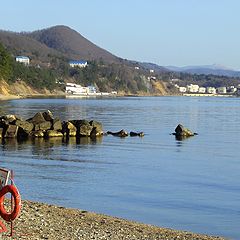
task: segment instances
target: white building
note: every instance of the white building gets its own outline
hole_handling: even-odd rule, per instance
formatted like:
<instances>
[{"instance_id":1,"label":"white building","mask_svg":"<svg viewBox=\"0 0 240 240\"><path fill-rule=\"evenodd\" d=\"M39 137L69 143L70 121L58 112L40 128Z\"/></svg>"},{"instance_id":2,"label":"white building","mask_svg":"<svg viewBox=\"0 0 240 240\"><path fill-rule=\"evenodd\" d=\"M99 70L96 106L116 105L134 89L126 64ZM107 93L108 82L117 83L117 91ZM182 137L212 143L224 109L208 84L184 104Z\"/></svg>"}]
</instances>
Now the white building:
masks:
<instances>
[{"instance_id":1,"label":"white building","mask_svg":"<svg viewBox=\"0 0 240 240\"><path fill-rule=\"evenodd\" d=\"M73 61L69 61L70 68L71 67L78 67L82 68L86 67L88 63L86 62L88 61L81 60L77 61L75 60L71 60Z\"/></svg>"},{"instance_id":2,"label":"white building","mask_svg":"<svg viewBox=\"0 0 240 240\"><path fill-rule=\"evenodd\" d=\"M197 93L199 89L199 85L189 84L191 85L187 85L187 91L191 93Z\"/></svg>"},{"instance_id":3,"label":"white building","mask_svg":"<svg viewBox=\"0 0 240 240\"><path fill-rule=\"evenodd\" d=\"M186 87L179 87L179 92L184 93L188 90L187 89Z\"/></svg>"},{"instance_id":4,"label":"white building","mask_svg":"<svg viewBox=\"0 0 240 240\"><path fill-rule=\"evenodd\" d=\"M216 89L218 94L226 94L227 92L227 91L226 87L219 87Z\"/></svg>"},{"instance_id":5,"label":"white building","mask_svg":"<svg viewBox=\"0 0 240 240\"><path fill-rule=\"evenodd\" d=\"M69 94L80 95L93 95L97 93L96 88L93 86L84 87L80 85L73 83L67 83L66 86L65 92Z\"/></svg>"},{"instance_id":6,"label":"white building","mask_svg":"<svg viewBox=\"0 0 240 240\"><path fill-rule=\"evenodd\" d=\"M207 93L212 94L216 94L216 88L214 87L207 87Z\"/></svg>"},{"instance_id":7,"label":"white building","mask_svg":"<svg viewBox=\"0 0 240 240\"><path fill-rule=\"evenodd\" d=\"M29 57L25 56L16 56L15 59L16 61L24 64L25 65L29 65L30 61Z\"/></svg>"},{"instance_id":8,"label":"white building","mask_svg":"<svg viewBox=\"0 0 240 240\"><path fill-rule=\"evenodd\" d=\"M201 93L206 93L206 88L204 87L199 87L199 88L198 92Z\"/></svg>"}]
</instances>

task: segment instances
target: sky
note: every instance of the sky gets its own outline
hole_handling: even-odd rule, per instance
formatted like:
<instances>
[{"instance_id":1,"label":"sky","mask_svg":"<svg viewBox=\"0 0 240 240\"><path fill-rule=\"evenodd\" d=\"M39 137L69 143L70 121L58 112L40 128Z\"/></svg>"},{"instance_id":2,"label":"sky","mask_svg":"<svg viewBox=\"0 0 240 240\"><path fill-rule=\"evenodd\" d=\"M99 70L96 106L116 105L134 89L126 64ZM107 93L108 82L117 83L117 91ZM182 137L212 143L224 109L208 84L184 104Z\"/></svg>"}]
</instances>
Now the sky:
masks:
<instances>
[{"instance_id":1,"label":"sky","mask_svg":"<svg viewBox=\"0 0 240 240\"><path fill-rule=\"evenodd\" d=\"M24 31L33 31L57 25L65 25L75 30L95 44L122 58L132 60L155 63L162 66L179 66L219 64L240 71L240 16L239 12L240 8L240 0L69 0L9 0L1 2L0 13L0 29L19 32Z\"/></svg>"}]
</instances>

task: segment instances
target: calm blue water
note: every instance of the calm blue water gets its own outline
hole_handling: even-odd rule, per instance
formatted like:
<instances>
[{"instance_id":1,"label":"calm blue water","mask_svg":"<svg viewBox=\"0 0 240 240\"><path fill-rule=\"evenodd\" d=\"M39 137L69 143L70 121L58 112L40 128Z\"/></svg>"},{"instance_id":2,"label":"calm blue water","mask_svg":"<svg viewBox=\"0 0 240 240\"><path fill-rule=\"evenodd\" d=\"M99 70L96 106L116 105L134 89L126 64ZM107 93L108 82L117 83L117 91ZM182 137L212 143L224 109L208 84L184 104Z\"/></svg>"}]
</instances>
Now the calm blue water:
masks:
<instances>
[{"instance_id":1,"label":"calm blue water","mask_svg":"<svg viewBox=\"0 0 240 240\"><path fill-rule=\"evenodd\" d=\"M199 98L183 97L137 97L135 98L96 99L69 100L63 99L36 99L16 100L1 102L0 109L1 115L8 113L17 114L25 118L29 118L39 111L51 110L55 117L59 116L62 120L73 119L94 119L102 122L105 131L118 131L122 129L129 131L143 131L147 134L143 138L129 137L123 139L107 135L95 142L88 139L83 139L78 144L73 137L68 144L64 143L60 139L38 140L20 143L8 140L5 144L0 144L0 166L15 170L15 181L20 190L23 199L39 201L92 211L171 228L240 239L240 160L239 156L240 140L240 98L225 98L203 97ZM179 122L200 135L179 142L171 134Z\"/></svg>"}]
</instances>

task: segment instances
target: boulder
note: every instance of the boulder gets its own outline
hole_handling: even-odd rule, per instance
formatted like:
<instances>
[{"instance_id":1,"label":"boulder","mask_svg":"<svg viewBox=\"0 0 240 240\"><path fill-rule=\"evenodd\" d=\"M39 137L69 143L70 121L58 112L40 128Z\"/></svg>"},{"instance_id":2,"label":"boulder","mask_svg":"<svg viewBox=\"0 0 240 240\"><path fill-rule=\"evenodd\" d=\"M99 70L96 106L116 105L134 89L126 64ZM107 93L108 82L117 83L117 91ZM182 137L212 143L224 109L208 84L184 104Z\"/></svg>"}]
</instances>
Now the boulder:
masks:
<instances>
[{"instance_id":1,"label":"boulder","mask_svg":"<svg viewBox=\"0 0 240 240\"><path fill-rule=\"evenodd\" d=\"M63 137L63 134L61 132L54 130L48 130L47 132L46 130L45 136L49 138L52 137Z\"/></svg>"},{"instance_id":2,"label":"boulder","mask_svg":"<svg viewBox=\"0 0 240 240\"><path fill-rule=\"evenodd\" d=\"M92 120L92 121L89 122L89 123L92 127L92 131L90 135L93 135L98 136L103 135L103 131L102 124L100 122Z\"/></svg>"},{"instance_id":3,"label":"boulder","mask_svg":"<svg viewBox=\"0 0 240 240\"><path fill-rule=\"evenodd\" d=\"M144 133L142 132L132 132L131 130L130 135L131 137L136 136L143 137L144 135Z\"/></svg>"},{"instance_id":4,"label":"boulder","mask_svg":"<svg viewBox=\"0 0 240 240\"><path fill-rule=\"evenodd\" d=\"M50 110L46 110L48 111L42 113L42 115L46 121L53 121L54 118L52 112Z\"/></svg>"},{"instance_id":5,"label":"boulder","mask_svg":"<svg viewBox=\"0 0 240 240\"><path fill-rule=\"evenodd\" d=\"M123 137L127 137L128 135L128 133L124 130L123 129L117 132L114 132L108 131L107 134L110 134L114 136Z\"/></svg>"},{"instance_id":6,"label":"boulder","mask_svg":"<svg viewBox=\"0 0 240 240\"><path fill-rule=\"evenodd\" d=\"M80 124L79 133L80 136L90 136L93 129L93 128L88 121L84 120L80 120Z\"/></svg>"},{"instance_id":7,"label":"boulder","mask_svg":"<svg viewBox=\"0 0 240 240\"><path fill-rule=\"evenodd\" d=\"M35 129L34 127L35 131L42 130L44 131L49 130L51 129L52 125L50 121L46 121L36 124L35 125Z\"/></svg>"},{"instance_id":8,"label":"boulder","mask_svg":"<svg viewBox=\"0 0 240 240\"><path fill-rule=\"evenodd\" d=\"M26 121L33 123L34 125L39 124L46 121L42 113L40 112L39 112L35 114L34 117L31 118Z\"/></svg>"},{"instance_id":9,"label":"boulder","mask_svg":"<svg viewBox=\"0 0 240 240\"><path fill-rule=\"evenodd\" d=\"M52 125L52 129L56 131L62 131L62 123L60 119L59 118L55 118L53 121Z\"/></svg>"},{"instance_id":10,"label":"boulder","mask_svg":"<svg viewBox=\"0 0 240 240\"><path fill-rule=\"evenodd\" d=\"M3 128L0 128L0 140L3 136Z\"/></svg>"},{"instance_id":11,"label":"boulder","mask_svg":"<svg viewBox=\"0 0 240 240\"><path fill-rule=\"evenodd\" d=\"M76 136L77 134L77 129L74 125L74 124L68 121L69 122L63 122L63 130L62 128L63 135L68 136Z\"/></svg>"},{"instance_id":12,"label":"boulder","mask_svg":"<svg viewBox=\"0 0 240 240\"><path fill-rule=\"evenodd\" d=\"M32 137L39 138L44 137L44 132L41 130L37 130L39 131L34 131L30 132L29 136L30 135Z\"/></svg>"},{"instance_id":13,"label":"boulder","mask_svg":"<svg viewBox=\"0 0 240 240\"><path fill-rule=\"evenodd\" d=\"M192 132L192 131L187 128L186 129L183 125L179 124L175 129L175 133L173 133L173 135L181 137L188 137L196 135Z\"/></svg>"},{"instance_id":14,"label":"boulder","mask_svg":"<svg viewBox=\"0 0 240 240\"><path fill-rule=\"evenodd\" d=\"M5 138L13 138L17 137L18 127L19 126L13 125L8 125L6 129L6 131L4 135Z\"/></svg>"},{"instance_id":15,"label":"boulder","mask_svg":"<svg viewBox=\"0 0 240 240\"><path fill-rule=\"evenodd\" d=\"M31 123L27 121L20 120L16 120L15 125L22 129L26 132L28 132L32 131L34 127L33 123Z\"/></svg>"}]
</instances>

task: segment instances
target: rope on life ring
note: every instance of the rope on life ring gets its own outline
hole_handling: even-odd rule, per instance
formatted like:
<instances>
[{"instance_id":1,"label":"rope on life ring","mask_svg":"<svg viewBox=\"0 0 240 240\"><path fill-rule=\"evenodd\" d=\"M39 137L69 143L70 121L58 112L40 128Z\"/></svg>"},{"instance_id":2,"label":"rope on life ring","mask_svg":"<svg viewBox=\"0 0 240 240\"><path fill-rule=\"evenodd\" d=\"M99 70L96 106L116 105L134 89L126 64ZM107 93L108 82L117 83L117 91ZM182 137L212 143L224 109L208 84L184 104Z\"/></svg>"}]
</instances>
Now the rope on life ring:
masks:
<instances>
[{"instance_id":1,"label":"rope on life ring","mask_svg":"<svg viewBox=\"0 0 240 240\"><path fill-rule=\"evenodd\" d=\"M19 192L17 188L13 185L5 185L0 191L0 215L4 220L9 222L15 219L19 215L21 207L21 197ZM11 193L13 197L14 203L14 208L12 212L7 212L4 207L4 195L8 193Z\"/></svg>"}]
</instances>

